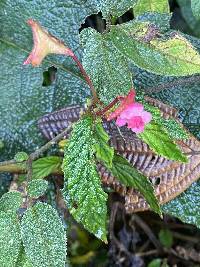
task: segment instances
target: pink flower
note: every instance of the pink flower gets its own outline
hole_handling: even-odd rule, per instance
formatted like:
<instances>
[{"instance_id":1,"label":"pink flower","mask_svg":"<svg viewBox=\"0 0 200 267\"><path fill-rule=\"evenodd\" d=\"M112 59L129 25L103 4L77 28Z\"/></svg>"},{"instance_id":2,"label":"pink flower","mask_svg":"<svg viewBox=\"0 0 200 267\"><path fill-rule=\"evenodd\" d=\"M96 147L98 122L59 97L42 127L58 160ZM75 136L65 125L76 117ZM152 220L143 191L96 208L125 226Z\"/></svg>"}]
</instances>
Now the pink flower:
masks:
<instances>
[{"instance_id":1,"label":"pink flower","mask_svg":"<svg viewBox=\"0 0 200 267\"><path fill-rule=\"evenodd\" d=\"M145 125L151 121L152 120L152 116L150 112L145 111L143 105L139 103L135 102L130 104L121 112L117 118L116 123L119 127L123 126L127 124L130 129L134 132L136 133L140 133L144 131Z\"/></svg>"},{"instance_id":2,"label":"pink flower","mask_svg":"<svg viewBox=\"0 0 200 267\"><path fill-rule=\"evenodd\" d=\"M134 89L131 89L126 97L119 96L118 99L121 102L118 108L116 108L116 110L108 115L107 120L109 121L116 118L120 115L122 111L126 109L130 104L134 103L135 99L135 96L136 94Z\"/></svg>"},{"instance_id":3,"label":"pink flower","mask_svg":"<svg viewBox=\"0 0 200 267\"><path fill-rule=\"evenodd\" d=\"M39 23L31 19L30 19L26 22L32 27L34 46L32 50L32 51L27 59L25 60L24 65L29 64L31 63L33 66L37 66L41 64L42 60L49 54L62 54L72 56L73 52L60 41L53 36L49 34L46 30L41 27Z\"/></svg>"}]
</instances>

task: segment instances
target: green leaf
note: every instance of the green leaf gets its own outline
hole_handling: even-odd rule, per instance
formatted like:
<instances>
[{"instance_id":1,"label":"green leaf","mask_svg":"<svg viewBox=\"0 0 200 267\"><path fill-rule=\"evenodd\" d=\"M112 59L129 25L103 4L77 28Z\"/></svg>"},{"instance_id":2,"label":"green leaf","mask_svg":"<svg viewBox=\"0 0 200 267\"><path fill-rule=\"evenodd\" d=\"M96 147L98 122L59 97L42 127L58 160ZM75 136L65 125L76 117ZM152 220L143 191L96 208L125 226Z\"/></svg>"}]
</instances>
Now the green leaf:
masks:
<instances>
[{"instance_id":1,"label":"green leaf","mask_svg":"<svg viewBox=\"0 0 200 267\"><path fill-rule=\"evenodd\" d=\"M48 187L48 182L45 180L37 179L39 180L32 180L32 181L28 183L28 189L27 187L29 197L37 198L43 195L46 191Z\"/></svg>"},{"instance_id":2,"label":"green leaf","mask_svg":"<svg viewBox=\"0 0 200 267\"><path fill-rule=\"evenodd\" d=\"M181 15L177 21L175 26L177 30L178 29L182 32L199 37L200 37L200 20L195 16L194 15L191 5L192 2L187 0L177 0L181 13Z\"/></svg>"},{"instance_id":3,"label":"green leaf","mask_svg":"<svg viewBox=\"0 0 200 267\"><path fill-rule=\"evenodd\" d=\"M165 157L172 160L175 160L183 162L187 162L187 157L182 153L180 149L174 142L170 137L168 133L165 131L161 125L154 123L156 122L151 122L145 126L145 128L144 132L143 132L138 135L144 142L148 144L151 149L157 154Z\"/></svg>"},{"instance_id":4,"label":"green leaf","mask_svg":"<svg viewBox=\"0 0 200 267\"><path fill-rule=\"evenodd\" d=\"M19 224L17 218L11 213L1 211L0 214L0 266L3 267L15 267L15 264L17 261L21 246L21 240Z\"/></svg>"},{"instance_id":5,"label":"green leaf","mask_svg":"<svg viewBox=\"0 0 200 267\"><path fill-rule=\"evenodd\" d=\"M169 13L154 13L146 12L136 17L135 21L144 22L148 22L156 26L156 27L159 31L159 33L164 33L170 30L170 22L172 15Z\"/></svg>"},{"instance_id":6,"label":"green leaf","mask_svg":"<svg viewBox=\"0 0 200 267\"><path fill-rule=\"evenodd\" d=\"M39 202L32 207L27 210L22 218L21 227L21 231L23 243L27 257L33 265L35 267L47 267L51 266L56 267L65 267L66 251L66 234L61 220L58 215L57 211L48 204Z\"/></svg>"},{"instance_id":7,"label":"green leaf","mask_svg":"<svg viewBox=\"0 0 200 267\"><path fill-rule=\"evenodd\" d=\"M21 193L17 192L7 192L1 197L0 202L0 211L5 211L3 212L11 211L16 212L20 207L22 203L22 197Z\"/></svg>"},{"instance_id":8,"label":"green leaf","mask_svg":"<svg viewBox=\"0 0 200 267\"><path fill-rule=\"evenodd\" d=\"M153 26L145 22L135 23L130 22L122 25L112 26L111 32L107 34L107 36L119 50L120 52L132 61L136 65L139 67L154 73L164 75L178 76L191 75L200 72L200 56L199 54L187 39L183 37L180 33L176 32L171 33L168 37L162 38L155 38Z\"/></svg>"},{"instance_id":9,"label":"green leaf","mask_svg":"<svg viewBox=\"0 0 200 267\"><path fill-rule=\"evenodd\" d=\"M33 170L32 179L41 179L46 177L55 171L60 169L61 168L62 160L60 157L54 156L50 156L42 158L41 158L33 162L32 166Z\"/></svg>"},{"instance_id":10,"label":"green leaf","mask_svg":"<svg viewBox=\"0 0 200 267\"><path fill-rule=\"evenodd\" d=\"M112 0L114 1L106 0L100 0L99 3L99 8L101 11L105 19L109 18L112 14L113 17L118 17L122 15L127 11L134 6L137 1L138 0Z\"/></svg>"},{"instance_id":11,"label":"green leaf","mask_svg":"<svg viewBox=\"0 0 200 267\"><path fill-rule=\"evenodd\" d=\"M194 182L188 189L179 196L169 202L165 204L161 207L163 212L170 215L178 218L185 223L193 224L200 228L200 181L196 182Z\"/></svg>"},{"instance_id":12,"label":"green leaf","mask_svg":"<svg viewBox=\"0 0 200 267\"><path fill-rule=\"evenodd\" d=\"M159 233L159 239L161 243L164 247L169 248L173 245L173 236L170 230L166 229L161 229L161 231Z\"/></svg>"},{"instance_id":13,"label":"green leaf","mask_svg":"<svg viewBox=\"0 0 200 267\"><path fill-rule=\"evenodd\" d=\"M83 104L86 97L89 97L89 89L74 64L69 58L57 60L57 57L49 56L41 67L35 68L31 66L23 66L23 62L31 51L33 44L31 29L25 22L30 18L34 18L51 33L65 42L71 48L75 51L79 58L81 57L81 49L79 43L79 29L84 22L86 17L94 13L98 12L98 0L84 1L80 0L74 1L58 0L49 0L48 5L40 0L29 1L25 0L16 0L14 6L12 0L5 1L0 1L0 16L1 20L0 43L0 55L1 67L0 78L1 82L0 87L1 94L0 101L0 125L4 125L0 129L0 138L5 145L1 152L0 159L12 158L19 151L32 152L44 143L44 140L39 133L36 122L42 115L73 103ZM56 80L49 86L43 87L43 73L49 66L54 66L59 69L55 72Z\"/></svg>"},{"instance_id":14,"label":"green leaf","mask_svg":"<svg viewBox=\"0 0 200 267\"><path fill-rule=\"evenodd\" d=\"M19 152L15 155L14 159L18 162L22 162L27 160L28 158L28 154L25 152Z\"/></svg>"},{"instance_id":15,"label":"green leaf","mask_svg":"<svg viewBox=\"0 0 200 267\"><path fill-rule=\"evenodd\" d=\"M25 253L24 248L22 248L20 253L16 264L15 267L34 267L32 264L28 259Z\"/></svg>"},{"instance_id":16,"label":"green leaf","mask_svg":"<svg viewBox=\"0 0 200 267\"><path fill-rule=\"evenodd\" d=\"M132 76L128 68L127 62L123 55L114 47L110 41L105 40L103 35L90 28L81 31L81 39L84 46L83 65L92 80L100 98L105 104L109 104L116 96L121 95L125 95L129 92L133 85L132 82Z\"/></svg>"},{"instance_id":17,"label":"green leaf","mask_svg":"<svg viewBox=\"0 0 200 267\"><path fill-rule=\"evenodd\" d=\"M105 130L104 129L101 122L100 122L96 124L95 123L94 134L95 141L94 148L96 152L96 156L100 161L104 162L110 167L112 167L112 162L114 154L114 149L108 145L109 137Z\"/></svg>"},{"instance_id":18,"label":"green leaf","mask_svg":"<svg viewBox=\"0 0 200 267\"><path fill-rule=\"evenodd\" d=\"M142 14L146 12L152 12L165 13L169 13L169 5L168 0L138 0L135 6L134 7L134 15L137 16Z\"/></svg>"},{"instance_id":19,"label":"green leaf","mask_svg":"<svg viewBox=\"0 0 200 267\"><path fill-rule=\"evenodd\" d=\"M200 19L200 1L198 0L191 0L191 5L192 11L194 15L197 19Z\"/></svg>"},{"instance_id":20,"label":"green leaf","mask_svg":"<svg viewBox=\"0 0 200 267\"><path fill-rule=\"evenodd\" d=\"M146 267L160 267L162 262L162 260L158 258L153 260L148 264L148 266Z\"/></svg>"},{"instance_id":21,"label":"green leaf","mask_svg":"<svg viewBox=\"0 0 200 267\"><path fill-rule=\"evenodd\" d=\"M121 156L115 154L113 160L113 164L112 168L109 168L113 175L124 185L132 187L136 189L142 194L149 204L152 210L156 212L160 215L162 214L158 202L154 193L154 189L153 189L152 185L147 178L143 175L135 168L124 158Z\"/></svg>"},{"instance_id":22,"label":"green leaf","mask_svg":"<svg viewBox=\"0 0 200 267\"><path fill-rule=\"evenodd\" d=\"M63 164L63 170L65 179L63 193L70 212L77 221L83 224L85 228L99 238L106 242L106 230L107 208L106 204L107 198L107 194L103 190L101 186L101 180L97 171L95 161L93 148L94 149L95 140L93 134L92 119L89 117L85 117L76 123L71 134L68 144L65 149Z\"/></svg>"}]
</instances>

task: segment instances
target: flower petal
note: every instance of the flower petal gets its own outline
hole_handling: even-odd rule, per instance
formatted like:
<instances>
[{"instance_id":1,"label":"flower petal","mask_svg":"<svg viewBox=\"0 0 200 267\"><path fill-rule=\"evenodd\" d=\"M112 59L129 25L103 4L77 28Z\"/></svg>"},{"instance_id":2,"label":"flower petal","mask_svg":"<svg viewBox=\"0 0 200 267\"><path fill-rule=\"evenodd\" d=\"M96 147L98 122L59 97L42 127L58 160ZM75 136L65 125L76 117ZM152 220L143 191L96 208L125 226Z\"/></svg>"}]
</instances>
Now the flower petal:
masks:
<instances>
[{"instance_id":1,"label":"flower petal","mask_svg":"<svg viewBox=\"0 0 200 267\"><path fill-rule=\"evenodd\" d=\"M70 56L74 55L73 54L73 52L67 47L62 42L51 35L44 29L41 27L39 23L31 19L30 19L26 22L32 27L34 46L28 58L24 61L24 65L29 64L31 63L33 66L37 66L41 64L42 60L49 54L62 54Z\"/></svg>"},{"instance_id":2,"label":"flower petal","mask_svg":"<svg viewBox=\"0 0 200 267\"><path fill-rule=\"evenodd\" d=\"M119 116L116 121L116 125L120 127L125 125L127 122L127 121L123 119L122 120Z\"/></svg>"},{"instance_id":3,"label":"flower petal","mask_svg":"<svg viewBox=\"0 0 200 267\"><path fill-rule=\"evenodd\" d=\"M152 114L150 112L144 111L143 111L141 115L143 120L145 123L145 124L149 123L152 119Z\"/></svg>"},{"instance_id":4,"label":"flower petal","mask_svg":"<svg viewBox=\"0 0 200 267\"><path fill-rule=\"evenodd\" d=\"M125 118L130 119L131 117L140 115L143 111L143 105L137 102L134 103L130 104L129 104L124 111L121 112L120 117L124 119Z\"/></svg>"}]
</instances>

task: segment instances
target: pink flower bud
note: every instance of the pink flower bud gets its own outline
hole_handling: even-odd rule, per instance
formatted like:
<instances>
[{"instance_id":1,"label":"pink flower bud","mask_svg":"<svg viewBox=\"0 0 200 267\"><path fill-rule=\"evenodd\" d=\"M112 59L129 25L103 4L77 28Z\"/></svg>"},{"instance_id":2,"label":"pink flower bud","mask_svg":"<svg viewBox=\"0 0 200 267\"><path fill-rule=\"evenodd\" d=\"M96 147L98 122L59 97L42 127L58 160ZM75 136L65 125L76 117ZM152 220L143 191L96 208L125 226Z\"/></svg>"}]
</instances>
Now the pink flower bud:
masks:
<instances>
[{"instance_id":1,"label":"pink flower bud","mask_svg":"<svg viewBox=\"0 0 200 267\"><path fill-rule=\"evenodd\" d=\"M32 64L33 66L37 66L41 64L42 60L49 54L62 54L70 56L73 56L73 52L67 47L64 44L64 43L57 39L53 36L49 34L46 30L41 27L39 23L31 19L30 19L26 22L32 27L34 45L32 50L30 54L26 60L25 59L24 65L28 64Z\"/></svg>"}]
</instances>

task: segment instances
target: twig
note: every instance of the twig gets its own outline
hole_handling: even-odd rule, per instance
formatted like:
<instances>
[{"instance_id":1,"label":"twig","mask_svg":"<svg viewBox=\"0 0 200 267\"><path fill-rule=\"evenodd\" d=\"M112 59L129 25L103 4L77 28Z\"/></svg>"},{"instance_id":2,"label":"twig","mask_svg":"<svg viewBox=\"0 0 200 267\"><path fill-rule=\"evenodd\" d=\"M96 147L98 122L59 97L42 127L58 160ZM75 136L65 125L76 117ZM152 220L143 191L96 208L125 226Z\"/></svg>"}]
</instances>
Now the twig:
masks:
<instances>
[{"instance_id":1,"label":"twig","mask_svg":"<svg viewBox=\"0 0 200 267\"><path fill-rule=\"evenodd\" d=\"M43 153L47 150L53 145L59 141L65 136L66 136L70 129L71 129L72 125L71 123L63 132L62 132L55 137L40 148L29 155L29 157L27 161L27 182L31 180L32 176L32 162L35 160Z\"/></svg>"},{"instance_id":2,"label":"twig","mask_svg":"<svg viewBox=\"0 0 200 267\"><path fill-rule=\"evenodd\" d=\"M169 89L175 86L190 85L191 83L200 82L200 75L196 76L193 76L181 78L177 79L177 80L165 83L162 84L155 87L149 87L145 88L145 92L150 93L157 93L165 89Z\"/></svg>"},{"instance_id":3,"label":"twig","mask_svg":"<svg viewBox=\"0 0 200 267\"><path fill-rule=\"evenodd\" d=\"M157 249L158 252L162 254L163 253L163 249L160 243L157 239L154 234L150 228L138 215L134 214L133 214L131 218L131 219L137 223L139 227L141 227L146 234L152 242Z\"/></svg>"},{"instance_id":4,"label":"twig","mask_svg":"<svg viewBox=\"0 0 200 267\"><path fill-rule=\"evenodd\" d=\"M0 172L5 172L20 173L24 173L26 172L26 168L19 164L26 163L27 169L27 181L30 181L32 176L32 162L37 159L40 155L50 148L51 146L59 141L68 133L72 126L73 125L69 125L66 129L51 140L34 152L30 154L27 161L22 162L18 162L15 160L10 160L2 162L0 162ZM58 170L56 170L56 173L58 173Z\"/></svg>"}]
</instances>

